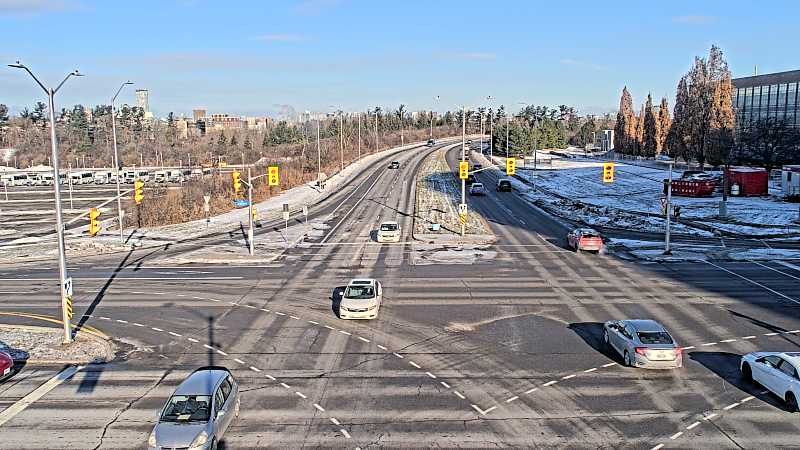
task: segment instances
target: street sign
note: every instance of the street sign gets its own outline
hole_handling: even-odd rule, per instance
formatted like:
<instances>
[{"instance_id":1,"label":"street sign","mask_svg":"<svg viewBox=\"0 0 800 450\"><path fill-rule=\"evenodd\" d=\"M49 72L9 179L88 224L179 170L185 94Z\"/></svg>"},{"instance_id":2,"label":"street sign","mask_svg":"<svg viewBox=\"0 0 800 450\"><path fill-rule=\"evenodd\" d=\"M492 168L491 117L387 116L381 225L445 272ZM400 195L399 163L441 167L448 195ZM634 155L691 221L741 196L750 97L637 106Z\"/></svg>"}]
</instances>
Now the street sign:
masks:
<instances>
[{"instance_id":1,"label":"street sign","mask_svg":"<svg viewBox=\"0 0 800 450\"><path fill-rule=\"evenodd\" d=\"M64 281L64 290L65 296L70 297L74 296L73 295L73 284L72 279L71 277L67 277Z\"/></svg>"},{"instance_id":2,"label":"street sign","mask_svg":"<svg viewBox=\"0 0 800 450\"><path fill-rule=\"evenodd\" d=\"M211 197L210 195L204 195L203 197L206 205L209 205Z\"/></svg>"},{"instance_id":3,"label":"street sign","mask_svg":"<svg viewBox=\"0 0 800 450\"><path fill-rule=\"evenodd\" d=\"M466 214L462 214L458 217L460 217L460 221L461 225L465 225L467 221L467 216Z\"/></svg>"},{"instance_id":4,"label":"street sign","mask_svg":"<svg viewBox=\"0 0 800 450\"><path fill-rule=\"evenodd\" d=\"M74 317L73 316L72 295L65 297L65 307L66 311L67 319L70 320Z\"/></svg>"},{"instance_id":5,"label":"street sign","mask_svg":"<svg viewBox=\"0 0 800 450\"><path fill-rule=\"evenodd\" d=\"M309 205L305 204L303 206L303 211L302 211L304 216L308 216L308 206Z\"/></svg>"},{"instance_id":6,"label":"street sign","mask_svg":"<svg viewBox=\"0 0 800 450\"><path fill-rule=\"evenodd\" d=\"M249 201L247 200L239 199L241 200L236 200L233 202L235 207L240 208L249 206Z\"/></svg>"},{"instance_id":7,"label":"street sign","mask_svg":"<svg viewBox=\"0 0 800 450\"><path fill-rule=\"evenodd\" d=\"M666 198L662 198L660 199L661 205L661 214L662 214L666 215L667 209L667 202Z\"/></svg>"},{"instance_id":8,"label":"street sign","mask_svg":"<svg viewBox=\"0 0 800 450\"><path fill-rule=\"evenodd\" d=\"M466 215L467 213L467 204L463 203L459 204L459 214L462 215Z\"/></svg>"}]
</instances>

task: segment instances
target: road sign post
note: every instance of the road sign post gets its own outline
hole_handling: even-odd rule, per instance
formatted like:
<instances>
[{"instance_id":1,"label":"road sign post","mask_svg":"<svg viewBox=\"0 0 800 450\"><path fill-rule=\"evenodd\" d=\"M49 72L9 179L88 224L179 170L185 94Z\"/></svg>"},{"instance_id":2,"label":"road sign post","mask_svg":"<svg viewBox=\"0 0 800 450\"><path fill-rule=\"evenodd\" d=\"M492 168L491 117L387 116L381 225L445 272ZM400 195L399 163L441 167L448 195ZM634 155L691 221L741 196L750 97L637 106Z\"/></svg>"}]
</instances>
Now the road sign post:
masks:
<instances>
[{"instance_id":1,"label":"road sign post","mask_svg":"<svg viewBox=\"0 0 800 450\"><path fill-rule=\"evenodd\" d=\"M671 226L670 219L670 215L672 186L672 166L673 162L671 160L668 165L668 171L669 171L667 183L666 213L665 245L664 255L671 255L670 240L670 230Z\"/></svg>"},{"instance_id":2,"label":"road sign post","mask_svg":"<svg viewBox=\"0 0 800 450\"><path fill-rule=\"evenodd\" d=\"M203 196L204 200L204 212L205 210L207 229L210 223L210 202L211 196L207 194Z\"/></svg>"},{"instance_id":3,"label":"road sign post","mask_svg":"<svg viewBox=\"0 0 800 450\"><path fill-rule=\"evenodd\" d=\"M285 230L288 230L289 210L289 205L285 202L283 205L283 218L285 222Z\"/></svg>"},{"instance_id":4,"label":"road sign post","mask_svg":"<svg viewBox=\"0 0 800 450\"><path fill-rule=\"evenodd\" d=\"M248 204L249 210L248 219L249 225L248 230L249 250L249 254L252 256L254 253L254 248L253 213L252 190L252 183L251 170L248 166Z\"/></svg>"},{"instance_id":5,"label":"road sign post","mask_svg":"<svg viewBox=\"0 0 800 450\"><path fill-rule=\"evenodd\" d=\"M308 225L308 206L309 205L305 204L303 206L303 214L305 218L305 224Z\"/></svg>"}]
</instances>

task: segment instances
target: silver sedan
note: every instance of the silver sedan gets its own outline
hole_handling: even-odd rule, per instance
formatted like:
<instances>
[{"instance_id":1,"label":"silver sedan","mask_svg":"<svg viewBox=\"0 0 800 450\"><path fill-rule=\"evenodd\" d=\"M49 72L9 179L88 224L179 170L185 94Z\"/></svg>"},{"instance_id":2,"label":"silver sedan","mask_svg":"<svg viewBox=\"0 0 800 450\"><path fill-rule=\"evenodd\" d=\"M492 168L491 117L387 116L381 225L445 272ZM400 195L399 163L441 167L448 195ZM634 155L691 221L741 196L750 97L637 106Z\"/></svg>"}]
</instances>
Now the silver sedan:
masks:
<instances>
[{"instance_id":1,"label":"silver sedan","mask_svg":"<svg viewBox=\"0 0 800 450\"><path fill-rule=\"evenodd\" d=\"M678 368L682 366L682 349L662 325L653 320L620 320L604 322L604 332L603 336L604 342L618 352L623 358L625 365L629 366L656 369L665 369Z\"/></svg>"}]
</instances>

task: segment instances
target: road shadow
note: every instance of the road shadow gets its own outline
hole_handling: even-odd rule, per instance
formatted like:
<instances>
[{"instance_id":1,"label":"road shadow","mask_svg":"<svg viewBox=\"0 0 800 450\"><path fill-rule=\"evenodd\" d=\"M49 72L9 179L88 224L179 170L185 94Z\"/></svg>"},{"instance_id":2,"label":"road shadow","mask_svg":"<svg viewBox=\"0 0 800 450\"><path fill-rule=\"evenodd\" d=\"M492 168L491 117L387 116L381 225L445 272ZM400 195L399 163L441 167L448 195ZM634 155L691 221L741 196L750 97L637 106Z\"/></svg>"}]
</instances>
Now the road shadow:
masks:
<instances>
[{"instance_id":1,"label":"road shadow","mask_svg":"<svg viewBox=\"0 0 800 450\"><path fill-rule=\"evenodd\" d=\"M568 328L574 332L587 344L599 353L620 364L624 364L620 356L610 345L606 345L603 339L604 327L604 323L594 322L569 323Z\"/></svg>"},{"instance_id":2,"label":"road shadow","mask_svg":"<svg viewBox=\"0 0 800 450\"><path fill-rule=\"evenodd\" d=\"M125 256L116 266L109 277L99 291L98 291L89 307L85 311L74 328L73 332L73 336L75 336L81 331L83 327L105 296L107 291L118 275L125 267L128 263L128 261L132 256L134 250L132 249L127 252Z\"/></svg>"},{"instance_id":3,"label":"road shadow","mask_svg":"<svg viewBox=\"0 0 800 450\"><path fill-rule=\"evenodd\" d=\"M732 386L747 394L755 397L783 411L789 412L782 400L778 398L771 393L761 393L767 390L754 382L748 381L742 377L739 366L741 359L741 355L727 352L709 352L695 351L687 354L692 360L696 361L705 367Z\"/></svg>"},{"instance_id":4,"label":"road shadow","mask_svg":"<svg viewBox=\"0 0 800 450\"><path fill-rule=\"evenodd\" d=\"M330 299L331 301L331 308L336 317L339 318L340 316L339 314L341 301L343 294L347 286L338 286L333 289Z\"/></svg>"},{"instance_id":5,"label":"road shadow","mask_svg":"<svg viewBox=\"0 0 800 450\"><path fill-rule=\"evenodd\" d=\"M12 378L17 374L21 372L26 365L30 356L27 351L9 345L5 342L0 340L0 351L7 353L13 358L13 365L10 372L6 375L0 374L0 382L2 382Z\"/></svg>"},{"instance_id":6,"label":"road shadow","mask_svg":"<svg viewBox=\"0 0 800 450\"><path fill-rule=\"evenodd\" d=\"M81 394L88 394L94 392L100 380L100 378L106 366L94 364L85 371L82 379L78 386L76 393Z\"/></svg>"}]
</instances>

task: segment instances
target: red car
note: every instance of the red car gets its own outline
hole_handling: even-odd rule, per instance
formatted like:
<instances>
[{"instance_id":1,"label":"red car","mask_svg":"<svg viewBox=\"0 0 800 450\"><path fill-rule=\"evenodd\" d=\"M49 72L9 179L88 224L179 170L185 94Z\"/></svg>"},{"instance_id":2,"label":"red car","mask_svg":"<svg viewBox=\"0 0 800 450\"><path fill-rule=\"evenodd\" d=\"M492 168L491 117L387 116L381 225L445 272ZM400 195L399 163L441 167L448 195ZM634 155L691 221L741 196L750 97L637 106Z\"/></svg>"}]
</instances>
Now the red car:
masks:
<instances>
[{"instance_id":1,"label":"red car","mask_svg":"<svg viewBox=\"0 0 800 450\"><path fill-rule=\"evenodd\" d=\"M12 375L14 362L12 357L7 353L0 351L0 381Z\"/></svg>"},{"instance_id":2,"label":"red car","mask_svg":"<svg viewBox=\"0 0 800 450\"><path fill-rule=\"evenodd\" d=\"M568 246L577 252L584 251L591 251L598 252L602 251L604 245L601 235L595 230L588 228L579 228L570 232L567 237Z\"/></svg>"}]
</instances>

